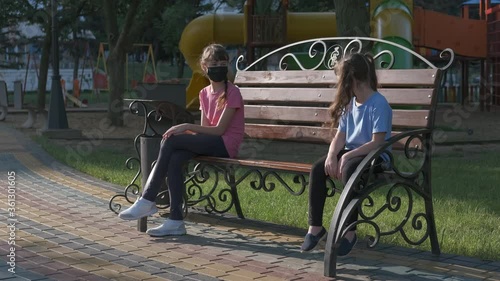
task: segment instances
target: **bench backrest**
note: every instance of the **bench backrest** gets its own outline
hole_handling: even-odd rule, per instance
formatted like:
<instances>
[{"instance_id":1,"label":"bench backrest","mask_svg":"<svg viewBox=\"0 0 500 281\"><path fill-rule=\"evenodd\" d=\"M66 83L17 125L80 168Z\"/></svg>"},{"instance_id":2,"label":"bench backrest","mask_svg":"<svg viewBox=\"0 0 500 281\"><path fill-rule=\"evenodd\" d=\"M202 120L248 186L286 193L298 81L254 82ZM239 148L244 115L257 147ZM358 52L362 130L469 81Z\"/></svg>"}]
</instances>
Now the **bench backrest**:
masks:
<instances>
[{"instance_id":1,"label":"bench backrest","mask_svg":"<svg viewBox=\"0 0 500 281\"><path fill-rule=\"evenodd\" d=\"M238 71L234 83L239 86L245 103L246 133L248 137L313 142L330 142L335 132L331 125L328 109L334 98L336 91L337 78L333 70L320 70L306 71ZM430 128L434 127L434 115L437 99L437 91L442 71L438 69L414 69L404 70L378 70L379 92L385 96L393 109L393 133L409 129Z\"/></svg>"}]
</instances>

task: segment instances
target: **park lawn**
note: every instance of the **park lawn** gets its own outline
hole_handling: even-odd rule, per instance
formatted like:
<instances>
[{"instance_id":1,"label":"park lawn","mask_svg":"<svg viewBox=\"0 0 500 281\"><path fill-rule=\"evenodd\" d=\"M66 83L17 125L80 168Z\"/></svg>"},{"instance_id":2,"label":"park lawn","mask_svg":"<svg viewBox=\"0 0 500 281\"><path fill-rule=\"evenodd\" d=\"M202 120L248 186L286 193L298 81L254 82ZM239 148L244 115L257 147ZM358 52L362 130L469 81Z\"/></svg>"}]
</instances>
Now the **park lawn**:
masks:
<instances>
[{"instance_id":1,"label":"park lawn","mask_svg":"<svg viewBox=\"0 0 500 281\"><path fill-rule=\"evenodd\" d=\"M493 260L500 260L500 193L497 186L500 181L500 167L498 163L500 151L491 151L487 153L478 153L471 155L452 153L433 157L432 170L432 178L436 223L442 252ZM251 189L250 184L240 184L239 196L244 214L247 218L307 229L307 190L302 196L292 196L279 184L273 192ZM135 155L125 155L121 152L97 147L85 157L77 158L66 157L66 150L41 137L35 137L36 141L55 158L68 165L97 178L123 186L128 185L137 171L137 163L131 170L125 167L126 158ZM396 188L394 194L402 198L400 211L389 214L377 221L383 230L393 229L405 215L408 201L403 188ZM338 196L328 198L325 208L324 225L328 227ZM381 238L382 243L409 247L400 234ZM422 232L412 229L411 220L404 229L411 240L416 241L422 237ZM373 234L373 230L365 224L357 228L361 238ZM387 192L380 192L374 197L377 207L384 203ZM418 211L424 211L421 202L416 199L417 203L412 207ZM425 242L417 248L424 250L430 250L429 242ZM140 177L136 183L140 185Z\"/></svg>"},{"instance_id":2,"label":"park lawn","mask_svg":"<svg viewBox=\"0 0 500 281\"><path fill-rule=\"evenodd\" d=\"M63 163L80 171L102 180L126 187L137 172L138 168L138 164L131 169L127 169L125 163L127 159L134 155L126 155L121 151L117 151L110 149L104 149L99 147L95 147L86 155L81 155L75 156L75 153L69 153L65 146L53 144L47 137L35 136L32 138L45 150L56 159ZM132 164L139 163L137 162L132 162Z\"/></svg>"}]
</instances>

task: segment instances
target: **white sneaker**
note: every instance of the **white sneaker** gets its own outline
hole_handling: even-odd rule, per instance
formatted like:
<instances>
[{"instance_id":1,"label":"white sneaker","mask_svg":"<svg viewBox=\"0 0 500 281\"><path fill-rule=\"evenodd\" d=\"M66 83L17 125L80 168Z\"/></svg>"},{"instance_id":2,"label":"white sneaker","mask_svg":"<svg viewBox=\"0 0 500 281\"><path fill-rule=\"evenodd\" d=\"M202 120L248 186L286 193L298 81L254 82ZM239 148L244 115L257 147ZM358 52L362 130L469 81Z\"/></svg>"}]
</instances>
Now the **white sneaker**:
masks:
<instances>
[{"instance_id":1,"label":"white sneaker","mask_svg":"<svg viewBox=\"0 0 500 281\"><path fill-rule=\"evenodd\" d=\"M148 229L146 233L153 237L170 236L179 236L184 235L186 234L186 230L185 225L183 220L176 220L166 219L166 221L161 225L157 227Z\"/></svg>"},{"instance_id":2,"label":"white sneaker","mask_svg":"<svg viewBox=\"0 0 500 281\"><path fill-rule=\"evenodd\" d=\"M124 210L125 211L120 212L118 216L122 219L127 220L136 220L153 214L157 212L158 210L155 203L140 197L139 199L135 201L133 205L129 208Z\"/></svg>"}]
</instances>

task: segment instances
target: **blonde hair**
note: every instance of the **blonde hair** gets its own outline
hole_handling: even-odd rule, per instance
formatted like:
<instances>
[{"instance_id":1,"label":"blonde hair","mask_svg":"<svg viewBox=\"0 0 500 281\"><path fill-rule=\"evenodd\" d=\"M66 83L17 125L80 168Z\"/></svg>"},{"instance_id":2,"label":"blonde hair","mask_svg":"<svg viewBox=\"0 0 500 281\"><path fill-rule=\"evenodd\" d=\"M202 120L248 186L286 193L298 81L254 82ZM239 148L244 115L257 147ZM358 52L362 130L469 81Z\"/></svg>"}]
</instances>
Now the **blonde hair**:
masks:
<instances>
[{"instance_id":1,"label":"blonde hair","mask_svg":"<svg viewBox=\"0 0 500 281\"><path fill-rule=\"evenodd\" d=\"M355 53L343 59L336 69L336 72L339 76L339 80L337 86L337 93L332 104L329 109L332 120L332 125L337 126L341 116L347 111L347 107L354 96L354 84L361 82L368 82L371 88L375 91L377 91L378 81L376 74L375 66L373 57L369 54L364 54Z\"/></svg>"},{"instance_id":2,"label":"blonde hair","mask_svg":"<svg viewBox=\"0 0 500 281\"><path fill-rule=\"evenodd\" d=\"M229 61L229 56L225 49L222 45L213 43L205 47L202 53L200 60L200 65L207 65L209 61ZM218 97L217 102L217 109L222 109L226 103L227 97L227 92L228 82L227 77L224 81L225 85L224 92Z\"/></svg>"}]
</instances>

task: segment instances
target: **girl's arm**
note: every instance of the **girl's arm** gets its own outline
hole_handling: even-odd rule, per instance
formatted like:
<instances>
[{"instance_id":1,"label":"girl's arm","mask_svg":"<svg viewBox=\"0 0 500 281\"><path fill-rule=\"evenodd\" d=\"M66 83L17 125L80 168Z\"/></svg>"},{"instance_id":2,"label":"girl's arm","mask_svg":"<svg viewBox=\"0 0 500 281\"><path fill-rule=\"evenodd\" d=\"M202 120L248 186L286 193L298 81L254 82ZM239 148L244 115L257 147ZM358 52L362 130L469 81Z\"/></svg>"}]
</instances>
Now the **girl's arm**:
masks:
<instances>
[{"instance_id":1,"label":"girl's arm","mask_svg":"<svg viewBox=\"0 0 500 281\"><path fill-rule=\"evenodd\" d=\"M370 153L371 151L376 149L384 143L385 141L386 132L378 132L372 134L372 140L357 148L352 150L347 153L345 153L343 157L347 160L356 157L360 156L364 156Z\"/></svg>"},{"instance_id":2,"label":"girl's arm","mask_svg":"<svg viewBox=\"0 0 500 281\"><path fill-rule=\"evenodd\" d=\"M337 130L337 132L329 147L327 158L325 161L325 174L331 176L336 177L337 165L338 163L337 156L341 150L345 147L346 133L339 130Z\"/></svg>"},{"instance_id":3,"label":"girl's arm","mask_svg":"<svg viewBox=\"0 0 500 281\"><path fill-rule=\"evenodd\" d=\"M201 111L201 116L200 120L201 118L200 122L201 126L208 126L209 122L202 109Z\"/></svg>"},{"instance_id":4,"label":"girl's arm","mask_svg":"<svg viewBox=\"0 0 500 281\"><path fill-rule=\"evenodd\" d=\"M226 107L220 117L218 124L215 126L203 126L209 123L208 122L202 112L202 125L199 125L186 123L174 126L169 129L163 134L163 138L168 138L169 136L183 133L186 131L190 131L196 133L215 135L221 135L225 132L231 121L237 108L230 108Z\"/></svg>"},{"instance_id":5,"label":"girl's arm","mask_svg":"<svg viewBox=\"0 0 500 281\"><path fill-rule=\"evenodd\" d=\"M328 156L333 156L337 157L338 153L345 147L346 137L346 133L339 130L337 130L336 134L329 147Z\"/></svg>"},{"instance_id":6,"label":"girl's arm","mask_svg":"<svg viewBox=\"0 0 500 281\"><path fill-rule=\"evenodd\" d=\"M372 133L372 140L359 147L348 152L343 155L340 160L338 164L335 178L340 179L342 176L342 172L344 168L345 163L349 160L355 157L368 155L372 150L374 150L383 144L385 141L386 132Z\"/></svg>"}]
</instances>

